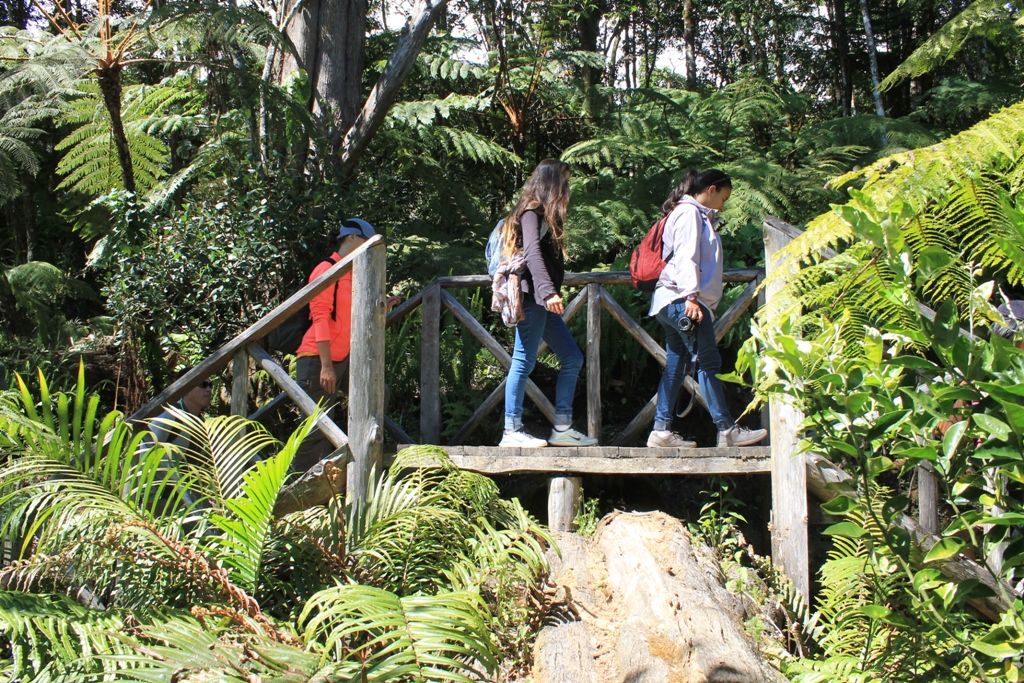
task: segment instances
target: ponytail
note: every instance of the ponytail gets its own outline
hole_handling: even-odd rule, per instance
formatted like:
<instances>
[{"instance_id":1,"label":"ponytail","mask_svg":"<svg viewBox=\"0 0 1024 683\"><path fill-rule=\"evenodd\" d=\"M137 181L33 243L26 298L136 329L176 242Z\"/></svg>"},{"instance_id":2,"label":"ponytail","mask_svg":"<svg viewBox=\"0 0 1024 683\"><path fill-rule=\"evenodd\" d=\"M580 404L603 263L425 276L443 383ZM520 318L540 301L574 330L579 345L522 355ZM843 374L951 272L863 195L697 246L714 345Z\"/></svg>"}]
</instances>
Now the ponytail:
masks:
<instances>
[{"instance_id":1,"label":"ponytail","mask_svg":"<svg viewBox=\"0 0 1024 683\"><path fill-rule=\"evenodd\" d=\"M674 188L662 206L663 215L669 214L686 195L695 196L700 194L712 186L719 188L732 188L732 183L729 175L718 169L710 169L700 172L690 168L678 185Z\"/></svg>"}]
</instances>

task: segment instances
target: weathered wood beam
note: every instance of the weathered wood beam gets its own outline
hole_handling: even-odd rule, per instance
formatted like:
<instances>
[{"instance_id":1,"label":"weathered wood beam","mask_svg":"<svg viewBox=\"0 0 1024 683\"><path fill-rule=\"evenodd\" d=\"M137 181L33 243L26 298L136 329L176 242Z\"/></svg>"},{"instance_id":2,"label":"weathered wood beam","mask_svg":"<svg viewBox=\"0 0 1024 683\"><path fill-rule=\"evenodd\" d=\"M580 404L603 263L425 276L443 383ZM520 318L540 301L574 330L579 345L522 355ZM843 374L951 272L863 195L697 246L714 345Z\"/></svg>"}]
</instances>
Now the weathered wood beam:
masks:
<instances>
[{"instance_id":1,"label":"weathered wood beam","mask_svg":"<svg viewBox=\"0 0 1024 683\"><path fill-rule=\"evenodd\" d=\"M271 400L262 406L248 418L253 421L259 421L265 415L269 413L278 407L289 398L286 393L282 392L276 396Z\"/></svg>"},{"instance_id":2,"label":"weathered wood beam","mask_svg":"<svg viewBox=\"0 0 1024 683\"><path fill-rule=\"evenodd\" d=\"M483 420L489 414L503 401L507 382L507 377L499 385L474 412L467 421L449 441L449 445L459 444L471 433L476 429ZM583 288L566 308L562 316L565 322L571 320L587 301L587 289ZM538 356L547 349L547 344L542 342L538 350Z\"/></svg>"},{"instance_id":3,"label":"weathered wood beam","mask_svg":"<svg viewBox=\"0 0 1024 683\"><path fill-rule=\"evenodd\" d=\"M268 374L298 407L305 417L312 415L319 412L320 416L315 424L336 448L343 448L349 446L349 440L347 436L327 414L323 412L309 396L269 354L261 347L255 344L248 347L249 354Z\"/></svg>"},{"instance_id":4,"label":"weathered wood beam","mask_svg":"<svg viewBox=\"0 0 1024 683\"><path fill-rule=\"evenodd\" d=\"M441 294L442 301L453 314L470 332L503 366L507 370L511 364L511 356L464 307L447 292L442 289ZM555 415L554 406L532 380L527 380L526 393L550 422L554 425Z\"/></svg>"},{"instance_id":5,"label":"weathered wood beam","mask_svg":"<svg viewBox=\"0 0 1024 683\"><path fill-rule=\"evenodd\" d=\"M420 442L426 444L439 444L441 429L440 372L440 345L441 287L435 283L428 286L423 292L421 346L420 365L421 369L420 390Z\"/></svg>"},{"instance_id":6,"label":"weathered wood beam","mask_svg":"<svg viewBox=\"0 0 1024 683\"><path fill-rule=\"evenodd\" d=\"M578 477L552 477L549 482L548 505L548 526L552 532L569 532L574 530L574 521L579 512L582 492L582 479Z\"/></svg>"},{"instance_id":7,"label":"weathered wood beam","mask_svg":"<svg viewBox=\"0 0 1024 683\"><path fill-rule=\"evenodd\" d=\"M239 349L262 338L323 291L351 270L353 262L363 253L384 241L382 235L376 235L332 266L313 282L305 286L268 314L221 347L191 370L162 391L138 411L126 419L130 422L138 423L163 411L165 406L179 399L205 379L228 363Z\"/></svg>"},{"instance_id":8,"label":"weathered wood beam","mask_svg":"<svg viewBox=\"0 0 1024 683\"><path fill-rule=\"evenodd\" d=\"M587 324L586 351L587 383L586 387L587 395L587 432L590 437L597 438L600 443L602 426L601 377L601 357L600 353L602 290L600 285L591 283L586 286L588 300L587 309L588 313Z\"/></svg>"},{"instance_id":9,"label":"weathered wood beam","mask_svg":"<svg viewBox=\"0 0 1024 683\"><path fill-rule=\"evenodd\" d=\"M563 285L569 287L580 287L589 284L599 284L603 286L622 285L633 286L629 271L596 271L581 273L566 273ZM490 287L493 280L486 274L476 275L446 276L436 278L434 282L438 283L447 288ZM763 270L759 268L735 268L723 270L723 282L749 282L764 274Z\"/></svg>"},{"instance_id":10,"label":"weathered wood beam","mask_svg":"<svg viewBox=\"0 0 1024 683\"><path fill-rule=\"evenodd\" d=\"M368 96L361 111L346 134L342 143L339 170L342 177L346 176L354 169L357 162L368 146L374 134L383 122L401 87L413 68L418 54L434 22L446 4L446 0L437 0L433 4L427 0L415 20L410 16L402 30L401 36L384 69Z\"/></svg>"},{"instance_id":11,"label":"weathered wood beam","mask_svg":"<svg viewBox=\"0 0 1024 683\"><path fill-rule=\"evenodd\" d=\"M424 290L420 290L408 299L395 306L387 316L385 326L389 328L398 323L414 310L421 305L423 297Z\"/></svg>"},{"instance_id":12,"label":"weathered wood beam","mask_svg":"<svg viewBox=\"0 0 1024 683\"><path fill-rule=\"evenodd\" d=\"M353 264L351 328L358 333L352 335L349 369L349 434L353 463L349 468L347 486L350 496L358 503L365 501L372 483L371 478L374 471L379 478L383 471L385 384L386 250L382 243L377 247L364 252Z\"/></svg>"},{"instance_id":13,"label":"weathered wood beam","mask_svg":"<svg viewBox=\"0 0 1024 683\"><path fill-rule=\"evenodd\" d=\"M806 597L810 597L810 570L808 542L807 480L805 463L797 454L802 413L790 404L774 398L770 400L770 420L772 463L772 562L784 571L792 580L796 589ZM781 259L776 256L793 238L777 229L765 219L764 227L765 261L768 280L765 289L768 312L770 316L781 306L778 294L785 285L785 279L771 277L776 270L795 272L798 265L794 260Z\"/></svg>"},{"instance_id":14,"label":"weathered wood beam","mask_svg":"<svg viewBox=\"0 0 1024 683\"><path fill-rule=\"evenodd\" d=\"M672 448L574 447L549 447L538 449L460 446L449 446L444 449L453 463L460 468L487 474L504 474L522 472L625 475L662 474L740 474L765 473L770 470L770 449L761 447L678 449Z\"/></svg>"},{"instance_id":15,"label":"weathered wood beam","mask_svg":"<svg viewBox=\"0 0 1024 683\"><path fill-rule=\"evenodd\" d=\"M230 409L232 415L239 415L246 418L248 410L249 368L249 355L243 347L235 353L232 365L232 385Z\"/></svg>"},{"instance_id":16,"label":"weathered wood beam","mask_svg":"<svg viewBox=\"0 0 1024 683\"><path fill-rule=\"evenodd\" d=\"M968 604L992 621L999 621L1000 615L1011 608L1018 596L1011 585L996 578L988 568L962 555L959 555L932 563L946 577L958 583L970 580L975 580L991 589L994 596L968 600ZM804 457L808 490L816 497L826 502L840 495L859 496L851 475L820 454L806 453ZM928 533L919 523L903 513L897 513L893 520L895 525L907 531L924 554L942 539L937 535Z\"/></svg>"},{"instance_id":17,"label":"weathered wood beam","mask_svg":"<svg viewBox=\"0 0 1024 683\"><path fill-rule=\"evenodd\" d=\"M346 484L346 465L349 460L350 453L347 448L331 455L318 463L291 484L279 492L273 511L273 517L277 519L294 512L325 504L335 495L344 495Z\"/></svg>"}]
</instances>

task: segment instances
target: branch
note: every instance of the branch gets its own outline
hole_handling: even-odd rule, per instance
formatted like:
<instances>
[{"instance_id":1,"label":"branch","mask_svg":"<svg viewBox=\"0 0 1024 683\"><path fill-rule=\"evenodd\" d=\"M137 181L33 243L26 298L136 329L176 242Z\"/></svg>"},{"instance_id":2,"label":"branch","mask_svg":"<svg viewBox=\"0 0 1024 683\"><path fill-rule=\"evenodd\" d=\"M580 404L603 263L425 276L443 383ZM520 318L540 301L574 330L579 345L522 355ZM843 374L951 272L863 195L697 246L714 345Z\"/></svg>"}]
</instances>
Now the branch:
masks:
<instances>
[{"instance_id":1,"label":"branch","mask_svg":"<svg viewBox=\"0 0 1024 683\"><path fill-rule=\"evenodd\" d=\"M365 151L376 130L380 127L401 86L413 68L417 56L433 23L448 0L439 0L436 5L431 5L430 0L426 0L426 4L416 19L407 21L403 33L382 74L370 93L359 115L345 136L341 149L340 171L342 176L348 175L354 168L358 160Z\"/></svg>"}]
</instances>

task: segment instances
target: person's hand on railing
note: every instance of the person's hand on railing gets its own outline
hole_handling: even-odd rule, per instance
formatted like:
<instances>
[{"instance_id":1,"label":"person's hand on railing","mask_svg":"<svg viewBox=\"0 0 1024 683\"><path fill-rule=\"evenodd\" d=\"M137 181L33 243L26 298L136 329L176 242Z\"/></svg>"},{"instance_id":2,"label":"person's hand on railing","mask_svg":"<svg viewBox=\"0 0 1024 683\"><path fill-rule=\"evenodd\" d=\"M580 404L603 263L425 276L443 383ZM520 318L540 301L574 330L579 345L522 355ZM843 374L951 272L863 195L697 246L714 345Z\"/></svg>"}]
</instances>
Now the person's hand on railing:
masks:
<instances>
[{"instance_id":1,"label":"person's hand on railing","mask_svg":"<svg viewBox=\"0 0 1024 683\"><path fill-rule=\"evenodd\" d=\"M386 314L390 312L393 308L402 302L402 298L397 296L389 296L386 301Z\"/></svg>"},{"instance_id":2,"label":"person's hand on railing","mask_svg":"<svg viewBox=\"0 0 1024 683\"><path fill-rule=\"evenodd\" d=\"M560 315L564 313L564 307L562 299L559 295L555 294L546 298L544 304L548 311Z\"/></svg>"}]
</instances>

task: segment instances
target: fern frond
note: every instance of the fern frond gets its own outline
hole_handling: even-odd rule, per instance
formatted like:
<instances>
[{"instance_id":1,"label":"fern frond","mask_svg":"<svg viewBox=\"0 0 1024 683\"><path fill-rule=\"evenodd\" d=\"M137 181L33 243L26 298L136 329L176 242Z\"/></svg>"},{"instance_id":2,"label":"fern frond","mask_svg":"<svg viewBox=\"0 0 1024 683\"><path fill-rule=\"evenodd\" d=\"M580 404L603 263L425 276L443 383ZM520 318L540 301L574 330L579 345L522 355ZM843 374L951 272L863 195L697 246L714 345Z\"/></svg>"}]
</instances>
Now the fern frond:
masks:
<instances>
[{"instance_id":1,"label":"fern frond","mask_svg":"<svg viewBox=\"0 0 1024 683\"><path fill-rule=\"evenodd\" d=\"M881 90L887 90L908 78L915 78L940 66L954 57L969 38L976 36L990 34L1004 26L1010 26L1013 21L1012 11L1007 3L1000 0L974 0L913 51L913 53L880 83Z\"/></svg>"}]
</instances>

